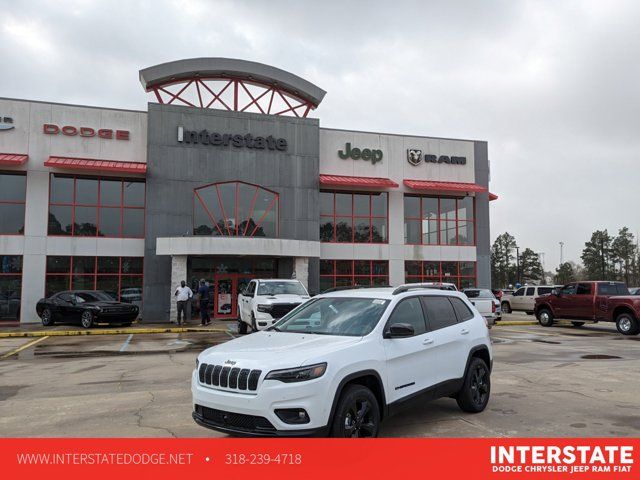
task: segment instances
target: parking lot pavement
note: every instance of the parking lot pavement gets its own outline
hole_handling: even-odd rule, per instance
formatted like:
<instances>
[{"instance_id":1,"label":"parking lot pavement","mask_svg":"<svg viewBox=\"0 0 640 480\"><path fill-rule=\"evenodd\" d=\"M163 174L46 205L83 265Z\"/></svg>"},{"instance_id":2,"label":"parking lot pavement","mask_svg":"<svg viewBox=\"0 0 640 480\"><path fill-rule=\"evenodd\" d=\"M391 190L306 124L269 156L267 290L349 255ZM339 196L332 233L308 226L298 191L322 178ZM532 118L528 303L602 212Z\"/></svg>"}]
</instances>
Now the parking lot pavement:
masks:
<instances>
[{"instance_id":1,"label":"parking lot pavement","mask_svg":"<svg viewBox=\"0 0 640 480\"><path fill-rule=\"evenodd\" d=\"M229 340L236 333L230 332L169 334L0 339L0 356L25 348L0 361L0 431L3 436L143 436L212 437L220 434L197 426L191 419L190 377L197 354L208 346ZM622 337L611 324L586 327L495 326L491 332L494 344L494 369L492 377L492 396L486 411L477 415L463 414L450 398L417 405L384 421L381 436L638 436L640 429L640 400L637 395L637 386L640 382L640 337Z\"/></svg>"}]
</instances>

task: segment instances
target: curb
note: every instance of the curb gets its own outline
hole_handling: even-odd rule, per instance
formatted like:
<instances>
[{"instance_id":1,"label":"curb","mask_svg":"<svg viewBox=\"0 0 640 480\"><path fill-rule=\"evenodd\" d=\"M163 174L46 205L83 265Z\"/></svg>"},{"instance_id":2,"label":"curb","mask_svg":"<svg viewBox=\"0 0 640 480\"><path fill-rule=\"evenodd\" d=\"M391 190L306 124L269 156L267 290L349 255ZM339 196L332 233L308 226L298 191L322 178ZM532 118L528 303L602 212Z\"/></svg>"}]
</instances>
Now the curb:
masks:
<instances>
[{"instance_id":1,"label":"curb","mask_svg":"<svg viewBox=\"0 0 640 480\"><path fill-rule=\"evenodd\" d=\"M538 321L499 321L494 324L494 326L521 326L538 325Z\"/></svg>"},{"instance_id":2,"label":"curb","mask_svg":"<svg viewBox=\"0 0 640 480\"><path fill-rule=\"evenodd\" d=\"M223 333L229 330L218 328L178 327L172 328L133 328L121 329L99 330L50 330L45 331L41 330L36 331L16 332L0 332L0 338L14 338L37 337L68 336L105 335L151 334L172 333Z\"/></svg>"}]
</instances>

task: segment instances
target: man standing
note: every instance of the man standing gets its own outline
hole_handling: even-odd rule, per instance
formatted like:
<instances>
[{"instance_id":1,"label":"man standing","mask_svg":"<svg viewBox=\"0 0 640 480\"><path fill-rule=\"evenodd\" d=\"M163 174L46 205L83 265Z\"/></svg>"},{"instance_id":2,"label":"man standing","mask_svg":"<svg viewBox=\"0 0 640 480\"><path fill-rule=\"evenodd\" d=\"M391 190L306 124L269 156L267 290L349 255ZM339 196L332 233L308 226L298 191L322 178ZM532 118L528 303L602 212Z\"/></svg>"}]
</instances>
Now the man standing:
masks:
<instances>
[{"instance_id":1,"label":"man standing","mask_svg":"<svg viewBox=\"0 0 640 480\"><path fill-rule=\"evenodd\" d=\"M174 294L176 298L177 302L177 324L182 326L182 323L186 323L187 317L187 307L189 300L193 297L193 293L191 289L186 286L186 282L183 280L180 285L176 290ZM184 322L182 321L182 317L184 317Z\"/></svg>"},{"instance_id":2,"label":"man standing","mask_svg":"<svg viewBox=\"0 0 640 480\"><path fill-rule=\"evenodd\" d=\"M201 326L210 325L209 308L209 296L210 292L209 288L204 279L200 279L200 285L198 291L200 304Z\"/></svg>"}]
</instances>

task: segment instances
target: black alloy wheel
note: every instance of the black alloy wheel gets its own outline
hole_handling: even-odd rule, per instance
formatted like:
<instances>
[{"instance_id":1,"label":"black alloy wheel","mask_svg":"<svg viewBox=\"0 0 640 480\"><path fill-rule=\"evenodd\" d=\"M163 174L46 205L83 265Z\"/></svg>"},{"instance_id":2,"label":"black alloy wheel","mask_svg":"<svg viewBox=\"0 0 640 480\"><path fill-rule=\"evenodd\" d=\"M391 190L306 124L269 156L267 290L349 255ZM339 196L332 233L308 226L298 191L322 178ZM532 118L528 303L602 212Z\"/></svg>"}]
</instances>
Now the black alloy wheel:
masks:
<instances>
[{"instance_id":1,"label":"black alloy wheel","mask_svg":"<svg viewBox=\"0 0 640 480\"><path fill-rule=\"evenodd\" d=\"M485 409L489 401L491 385L490 382L490 372L488 367L484 361L480 358L474 357L471 361L461 390L456 398L458 405L463 411L471 413L479 413Z\"/></svg>"},{"instance_id":2,"label":"black alloy wheel","mask_svg":"<svg viewBox=\"0 0 640 480\"><path fill-rule=\"evenodd\" d=\"M379 406L375 395L366 387L359 385L348 385L344 389L337 407L332 424L332 429L331 436L343 438L365 438L377 437L379 428L380 418Z\"/></svg>"},{"instance_id":3,"label":"black alloy wheel","mask_svg":"<svg viewBox=\"0 0 640 480\"><path fill-rule=\"evenodd\" d=\"M42 313L41 316L42 325L45 326L50 326L54 324L53 315L50 309L49 308L45 308Z\"/></svg>"},{"instance_id":4,"label":"black alloy wheel","mask_svg":"<svg viewBox=\"0 0 640 480\"><path fill-rule=\"evenodd\" d=\"M81 323L84 328L89 328L94 325L93 324L94 319L93 317L93 313L88 310L84 310L82 314L81 319Z\"/></svg>"}]
</instances>

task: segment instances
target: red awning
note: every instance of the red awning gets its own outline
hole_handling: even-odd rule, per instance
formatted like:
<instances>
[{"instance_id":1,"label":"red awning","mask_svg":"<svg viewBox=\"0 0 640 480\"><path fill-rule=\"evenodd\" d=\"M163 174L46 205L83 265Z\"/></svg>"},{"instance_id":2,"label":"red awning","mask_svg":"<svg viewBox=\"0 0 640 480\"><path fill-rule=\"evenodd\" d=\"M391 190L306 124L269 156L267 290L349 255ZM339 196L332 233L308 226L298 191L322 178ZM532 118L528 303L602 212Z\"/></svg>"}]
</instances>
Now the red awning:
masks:
<instances>
[{"instance_id":1,"label":"red awning","mask_svg":"<svg viewBox=\"0 0 640 480\"><path fill-rule=\"evenodd\" d=\"M499 198L498 195L494 194L490 192L489 193L489 201L497 200Z\"/></svg>"},{"instance_id":2,"label":"red awning","mask_svg":"<svg viewBox=\"0 0 640 480\"><path fill-rule=\"evenodd\" d=\"M22 154L0 153L0 165L11 166L17 166L22 165L28 161L28 155Z\"/></svg>"},{"instance_id":3,"label":"red awning","mask_svg":"<svg viewBox=\"0 0 640 480\"><path fill-rule=\"evenodd\" d=\"M134 162L128 162L108 160L87 159L81 158L59 157L51 156L44 164L45 166L80 171L106 171L126 173L146 174L146 163Z\"/></svg>"},{"instance_id":4,"label":"red awning","mask_svg":"<svg viewBox=\"0 0 640 480\"><path fill-rule=\"evenodd\" d=\"M327 186L341 186L364 187L373 187L396 188L400 185L387 178L373 177L359 177L336 175L320 175L320 184Z\"/></svg>"},{"instance_id":5,"label":"red awning","mask_svg":"<svg viewBox=\"0 0 640 480\"><path fill-rule=\"evenodd\" d=\"M407 180L405 179L403 183L408 187L415 190L426 191L434 191L457 192L461 193L466 192L484 192L488 189L478 184L458 182L443 182L419 180Z\"/></svg>"}]
</instances>

